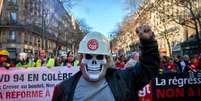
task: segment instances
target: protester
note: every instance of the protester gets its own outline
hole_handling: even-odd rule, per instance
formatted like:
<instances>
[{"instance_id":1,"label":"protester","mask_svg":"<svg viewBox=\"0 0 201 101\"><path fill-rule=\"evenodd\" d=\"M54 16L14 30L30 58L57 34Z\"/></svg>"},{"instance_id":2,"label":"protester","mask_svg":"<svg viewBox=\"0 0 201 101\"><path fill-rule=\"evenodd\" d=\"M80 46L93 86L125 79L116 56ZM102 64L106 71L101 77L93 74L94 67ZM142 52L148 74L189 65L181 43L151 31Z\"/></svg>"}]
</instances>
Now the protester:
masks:
<instances>
[{"instance_id":1,"label":"protester","mask_svg":"<svg viewBox=\"0 0 201 101\"><path fill-rule=\"evenodd\" d=\"M57 62L57 65L55 66L66 66L67 57L67 53L66 52L62 54L61 53L61 57L60 55L59 58Z\"/></svg>"},{"instance_id":2,"label":"protester","mask_svg":"<svg viewBox=\"0 0 201 101\"><path fill-rule=\"evenodd\" d=\"M141 48L142 54L142 58L136 66L131 68L127 68L124 70L117 70L116 68L112 68L111 65L113 64L110 57L111 56L109 42L105 36L97 32L89 33L84 37L80 43L78 52L82 55L81 63L80 67L80 71L70 78L64 81L55 87L53 96L52 101L116 101L138 101L138 91L148 83L158 72L159 62L160 63L158 50L157 43L154 38L154 35L149 26L144 25L139 27L138 27L136 31L139 35L142 47Z\"/></svg>"},{"instance_id":3,"label":"protester","mask_svg":"<svg viewBox=\"0 0 201 101\"><path fill-rule=\"evenodd\" d=\"M189 65L190 70L195 72L196 71L198 70L199 61L196 57L192 57L190 61L190 67Z\"/></svg>"},{"instance_id":4,"label":"protester","mask_svg":"<svg viewBox=\"0 0 201 101\"><path fill-rule=\"evenodd\" d=\"M19 61L17 62L16 67L19 68L23 68L21 67L26 68L30 67L31 64L27 64L29 63L29 59L28 58L27 53L21 52L23 53L19 53L18 58Z\"/></svg>"},{"instance_id":5,"label":"protester","mask_svg":"<svg viewBox=\"0 0 201 101\"><path fill-rule=\"evenodd\" d=\"M137 52L132 52L131 56L129 60L126 64L125 67L132 67L136 65L139 60L139 53Z\"/></svg>"},{"instance_id":6,"label":"protester","mask_svg":"<svg viewBox=\"0 0 201 101\"><path fill-rule=\"evenodd\" d=\"M47 63L46 67L51 68L55 66L55 60L53 55L51 55L47 61Z\"/></svg>"},{"instance_id":7,"label":"protester","mask_svg":"<svg viewBox=\"0 0 201 101\"><path fill-rule=\"evenodd\" d=\"M79 66L80 62L79 63L80 58L79 54L78 56L75 56L74 60L75 66Z\"/></svg>"},{"instance_id":8,"label":"protester","mask_svg":"<svg viewBox=\"0 0 201 101\"><path fill-rule=\"evenodd\" d=\"M123 56L121 56L116 59L115 67L118 69L124 69L125 65L124 61Z\"/></svg>"},{"instance_id":9,"label":"protester","mask_svg":"<svg viewBox=\"0 0 201 101\"><path fill-rule=\"evenodd\" d=\"M10 63L9 59L8 55L9 57L9 52L6 50L0 50L0 69L2 67L6 67L4 68L9 69L11 65L10 65L9 61Z\"/></svg>"},{"instance_id":10,"label":"protester","mask_svg":"<svg viewBox=\"0 0 201 101\"><path fill-rule=\"evenodd\" d=\"M168 71L168 57L166 56L162 56L161 59L160 66L160 70L161 74L169 72Z\"/></svg>"},{"instance_id":11,"label":"protester","mask_svg":"<svg viewBox=\"0 0 201 101\"><path fill-rule=\"evenodd\" d=\"M67 53L67 60L64 62L64 66L67 66L69 68L78 66L79 63L78 60L75 59L72 52L71 51Z\"/></svg>"},{"instance_id":12,"label":"protester","mask_svg":"<svg viewBox=\"0 0 201 101\"><path fill-rule=\"evenodd\" d=\"M32 56L28 57L28 64L27 64L29 68L31 67L35 67L35 63L34 58L35 57Z\"/></svg>"},{"instance_id":13,"label":"protester","mask_svg":"<svg viewBox=\"0 0 201 101\"><path fill-rule=\"evenodd\" d=\"M40 66L41 64L40 68L42 66L46 66L47 62L47 52L45 50L41 50L39 51L39 55L38 60Z\"/></svg>"},{"instance_id":14,"label":"protester","mask_svg":"<svg viewBox=\"0 0 201 101\"><path fill-rule=\"evenodd\" d=\"M58 56L57 58L56 56L55 65L56 66L58 67L59 66L64 66L64 61L65 63L66 59L62 58Z\"/></svg>"},{"instance_id":15,"label":"protester","mask_svg":"<svg viewBox=\"0 0 201 101\"><path fill-rule=\"evenodd\" d=\"M40 56L36 56L35 62L36 66L36 68L40 68L42 65L42 60L38 57Z\"/></svg>"},{"instance_id":16,"label":"protester","mask_svg":"<svg viewBox=\"0 0 201 101\"><path fill-rule=\"evenodd\" d=\"M201 57L199 57L198 60L198 69L201 70Z\"/></svg>"},{"instance_id":17,"label":"protester","mask_svg":"<svg viewBox=\"0 0 201 101\"><path fill-rule=\"evenodd\" d=\"M177 68L175 63L173 59L171 58L170 57L168 64L167 63L168 73L171 73L176 72L176 68Z\"/></svg>"},{"instance_id":18,"label":"protester","mask_svg":"<svg viewBox=\"0 0 201 101\"><path fill-rule=\"evenodd\" d=\"M189 59L187 55L182 57L181 56L177 56L175 60L175 61L177 68L177 72L180 73L185 73L189 71L189 65L190 63L188 59Z\"/></svg>"}]
</instances>

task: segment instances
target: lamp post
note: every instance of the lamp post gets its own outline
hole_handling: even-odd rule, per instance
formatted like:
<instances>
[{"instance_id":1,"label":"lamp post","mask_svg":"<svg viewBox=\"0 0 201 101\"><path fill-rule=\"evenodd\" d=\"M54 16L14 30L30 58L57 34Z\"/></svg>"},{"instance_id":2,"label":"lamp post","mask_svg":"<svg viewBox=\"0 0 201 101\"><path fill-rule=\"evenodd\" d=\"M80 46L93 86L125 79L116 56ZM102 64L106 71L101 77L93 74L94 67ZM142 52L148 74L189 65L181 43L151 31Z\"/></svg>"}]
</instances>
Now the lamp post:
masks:
<instances>
[{"instance_id":1,"label":"lamp post","mask_svg":"<svg viewBox=\"0 0 201 101\"><path fill-rule=\"evenodd\" d=\"M110 33L109 38L110 36L110 46L111 52L113 55L113 41L112 43L113 39L113 33Z\"/></svg>"},{"instance_id":2,"label":"lamp post","mask_svg":"<svg viewBox=\"0 0 201 101\"><path fill-rule=\"evenodd\" d=\"M37 42L38 50L37 54L39 55L40 47L39 43L40 45L40 40L39 38Z\"/></svg>"},{"instance_id":3,"label":"lamp post","mask_svg":"<svg viewBox=\"0 0 201 101\"><path fill-rule=\"evenodd\" d=\"M66 40L66 53L68 50L68 46L67 48L68 44L68 40L67 42L68 37L67 36L67 31L65 34L66 38L65 42Z\"/></svg>"},{"instance_id":4,"label":"lamp post","mask_svg":"<svg viewBox=\"0 0 201 101\"><path fill-rule=\"evenodd\" d=\"M45 0L43 0L42 3L42 8L41 6L42 10L42 50L46 48L45 47L44 43L46 38L45 39L46 29L46 18L48 14L49 10L48 9L44 7ZM47 43L47 42L46 41L46 43Z\"/></svg>"}]
</instances>

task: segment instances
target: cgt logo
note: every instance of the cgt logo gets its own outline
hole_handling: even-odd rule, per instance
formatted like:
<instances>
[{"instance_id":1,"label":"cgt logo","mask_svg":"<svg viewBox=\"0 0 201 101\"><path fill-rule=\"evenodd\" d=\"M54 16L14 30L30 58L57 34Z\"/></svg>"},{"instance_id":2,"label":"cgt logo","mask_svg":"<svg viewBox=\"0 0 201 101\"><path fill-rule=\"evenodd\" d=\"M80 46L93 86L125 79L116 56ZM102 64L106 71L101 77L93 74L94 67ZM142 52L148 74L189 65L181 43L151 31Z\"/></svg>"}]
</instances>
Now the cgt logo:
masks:
<instances>
[{"instance_id":1,"label":"cgt logo","mask_svg":"<svg viewBox=\"0 0 201 101\"><path fill-rule=\"evenodd\" d=\"M151 94L151 88L150 84L147 84L145 87L138 92L138 96L143 97L149 94Z\"/></svg>"},{"instance_id":2,"label":"cgt logo","mask_svg":"<svg viewBox=\"0 0 201 101\"><path fill-rule=\"evenodd\" d=\"M92 39L88 41L87 45L88 49L94 51L98 49L99 47L98 41L96 39Z\"/></svg>"}]
</instances>

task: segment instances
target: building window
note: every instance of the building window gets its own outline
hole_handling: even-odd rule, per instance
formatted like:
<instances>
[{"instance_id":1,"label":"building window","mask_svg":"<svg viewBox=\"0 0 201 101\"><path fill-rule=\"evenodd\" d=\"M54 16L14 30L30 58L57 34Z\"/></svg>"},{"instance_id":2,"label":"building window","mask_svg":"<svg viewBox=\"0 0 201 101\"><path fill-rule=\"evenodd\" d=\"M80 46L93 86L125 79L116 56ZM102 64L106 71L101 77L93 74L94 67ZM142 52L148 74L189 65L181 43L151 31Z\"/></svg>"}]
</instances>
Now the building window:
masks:
<instances>
[{"instance_id":1,"label":"building window","mask_svg":"<svg viewBox=\"0 0 201 101\"><path fill-rule=\"evenodd\" d=\"M8 40L11 41L16 41L16 32L14 31L10 31L8 35Z\"/></svg>"},{"instance_id":2,"label":"building window","mask_svg":"<svg viewBox=\"0 0 201 101\"><path fill-rule=\"evenodd\" d=\"M17 0L11 0L12 2L12 3L16 4L17 2Z\"/></svg>"},{"instance_id":3,"label":"building window","mask_svg":"<svg viewBox=\"0 0 201 101\"><path fill-rule=\"evenodd\" d=\"M32 45L32 41L33 37L32 39L32 34L29 34L28 38L29 40L29 44Z\"/></svg>"},{"instance_id":4,"label":"building window","mask_svg":"<svg viewBox=\"0 0 201 101\"><path fill-rule=\"evenodd\" d=\"M17 19L17 16L16 11L14 11L10 13L10 17L11 23L16 23Z\"/></svg>"},{"instance_id":5,"label":"building window","mask_svg":"<svg viewBox=\"0 0 201 101\"><path fill-rule=\"evenodd\" d=\"M37 37L37 46L40 47L41 45L40 46L41 42L41 38Z\"/></svg>"},{"instance_id":6,"label":"building window","mask_svg":"<svg viewBox=\"0 0 201 101\"><path fill-rule=\"evenodd\" d=\"M17 0L8 0L8 2L12 2L14 4L18 3L17 2Z\"/></svg>"},{"instance_id":7,"label":"building window","mask_svg":"<svg viewBox=\"0 0 201 101\"><path fill-rule=\"evenodd\" d=\"M25 33L24 36L24 43L27 44L28 42L28 33Z\"/></svg>"}]
</instances>

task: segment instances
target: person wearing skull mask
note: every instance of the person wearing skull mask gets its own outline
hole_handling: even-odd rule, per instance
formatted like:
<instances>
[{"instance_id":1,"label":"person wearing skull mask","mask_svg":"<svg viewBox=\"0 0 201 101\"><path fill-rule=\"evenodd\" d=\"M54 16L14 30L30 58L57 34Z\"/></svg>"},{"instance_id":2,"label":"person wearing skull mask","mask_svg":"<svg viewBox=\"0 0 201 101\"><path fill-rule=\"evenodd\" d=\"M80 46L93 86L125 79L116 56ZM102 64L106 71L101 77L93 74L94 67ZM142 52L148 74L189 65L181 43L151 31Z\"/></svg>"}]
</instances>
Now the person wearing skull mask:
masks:
<instances>
[{"instance_id":1,"label":"person wearing skull mask","mask_svg":"<svg viewBox=\"0 0 201 101\"><path fill-rule=\"evenodd\" d=\"M100 33L96 32L90 33L85 36L80 43L78 52L81 54L81 58L80 71L73 76L59 84L55 87L52 99L52 101L138 101L138 91L144 87L158 72L159 64L160 62L157 42L154 38L154 34L148 25L141 25L136 29L136 33L137 33L140 39L141 45L141 51L142 53L140 61L132 68L127 68L124 70L119 70L111 67L112 63L110 56L110 49L109 42L106 37Z\"/></svg>"}]
</instances>

